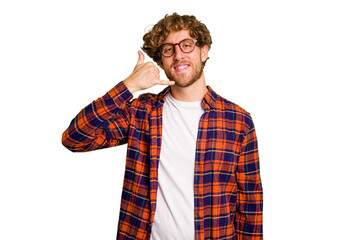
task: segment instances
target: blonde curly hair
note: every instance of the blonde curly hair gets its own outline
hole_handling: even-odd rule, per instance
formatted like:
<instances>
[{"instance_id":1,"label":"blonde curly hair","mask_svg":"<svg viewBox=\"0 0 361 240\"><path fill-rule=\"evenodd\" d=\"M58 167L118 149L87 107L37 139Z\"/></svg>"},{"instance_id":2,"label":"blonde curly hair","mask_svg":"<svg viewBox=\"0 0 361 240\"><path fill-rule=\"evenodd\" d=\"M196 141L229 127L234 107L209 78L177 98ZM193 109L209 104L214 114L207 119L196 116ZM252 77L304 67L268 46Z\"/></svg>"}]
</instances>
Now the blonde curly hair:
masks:
<instances>
[{"instance_id":1,"label":"blonde curly hair","mask_svg":"<svg viewBox=\"0 0 361 240\"><path fill-rule=\"evenodd\" d=\"M151 28L143 37L144 44L141 48L153 61L159 64L161 61L161 54L159 48L164 42L170 33L183 30L189 30L191 37L197 40L196 46L201 47L207 45L210 50L212 42L209 30L207 29L206 25L197 20L195 16L191 15L180 15L176 13L171 14L173 15L167 15ZM204 61L203 65L204 67L205 63Z\"/></svg>"}]
</instances>

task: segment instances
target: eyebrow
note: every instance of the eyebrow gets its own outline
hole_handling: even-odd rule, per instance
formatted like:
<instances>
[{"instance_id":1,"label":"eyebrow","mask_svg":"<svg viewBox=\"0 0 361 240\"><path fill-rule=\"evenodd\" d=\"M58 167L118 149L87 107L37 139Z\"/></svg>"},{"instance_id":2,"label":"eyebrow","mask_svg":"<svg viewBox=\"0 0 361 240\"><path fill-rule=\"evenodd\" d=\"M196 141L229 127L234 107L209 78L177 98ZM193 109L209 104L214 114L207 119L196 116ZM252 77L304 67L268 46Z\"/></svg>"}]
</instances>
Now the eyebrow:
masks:
<instances>
[{"instance_id":1,"label":"eyebrow","mask_svg":"<svg viewBox=\"0 0 361 240\"><path fill-rule=\"evenodd\" d=\"M166 42L160 45L159 47L160 47L166 44L172 44L173 45L178 44L183 41L187 39L196 40L197 42L197 39L194 39L190 37L189 38L185 38L176 43L174 43Z\"/></svg>"}]
</instances>

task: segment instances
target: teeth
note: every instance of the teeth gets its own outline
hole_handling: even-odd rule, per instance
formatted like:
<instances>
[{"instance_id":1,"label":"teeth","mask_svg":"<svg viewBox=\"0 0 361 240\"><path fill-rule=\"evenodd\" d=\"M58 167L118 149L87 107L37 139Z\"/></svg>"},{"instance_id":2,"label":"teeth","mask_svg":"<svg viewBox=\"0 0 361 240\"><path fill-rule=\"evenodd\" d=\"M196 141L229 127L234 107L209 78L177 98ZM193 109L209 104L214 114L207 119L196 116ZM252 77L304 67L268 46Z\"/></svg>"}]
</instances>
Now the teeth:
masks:
<instances>
[{"instance_id":1,"label":"teeth","mask_svg":"<svg viewBox=\"0 0 361 240\"><path fill-rule=\"evenodd\" d=\"M179 65L181 66L177 66L176 69L181 69L179 70L184 69L189 66L185 65Z\"/></svg>"}]
</instances>

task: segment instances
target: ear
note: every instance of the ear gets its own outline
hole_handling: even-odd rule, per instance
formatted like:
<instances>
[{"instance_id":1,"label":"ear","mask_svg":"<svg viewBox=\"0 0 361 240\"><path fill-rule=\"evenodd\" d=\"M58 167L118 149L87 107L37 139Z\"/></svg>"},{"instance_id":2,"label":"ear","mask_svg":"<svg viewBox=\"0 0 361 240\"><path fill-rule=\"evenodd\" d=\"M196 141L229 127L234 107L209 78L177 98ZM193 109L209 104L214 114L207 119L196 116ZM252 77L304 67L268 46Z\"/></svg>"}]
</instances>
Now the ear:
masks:
<instances>
[{"instance_id":1,"label":"ear","mask_svg":"<svg viewBox=\"0 0 361 240\"><path fill-rule=\"evenodd\" d=\"M206 61L208 57L208 53L209 49L208 45L204 45L200 50L201 50L201 56L202 62L205 62Z\"/></svg>"}]
</instances>

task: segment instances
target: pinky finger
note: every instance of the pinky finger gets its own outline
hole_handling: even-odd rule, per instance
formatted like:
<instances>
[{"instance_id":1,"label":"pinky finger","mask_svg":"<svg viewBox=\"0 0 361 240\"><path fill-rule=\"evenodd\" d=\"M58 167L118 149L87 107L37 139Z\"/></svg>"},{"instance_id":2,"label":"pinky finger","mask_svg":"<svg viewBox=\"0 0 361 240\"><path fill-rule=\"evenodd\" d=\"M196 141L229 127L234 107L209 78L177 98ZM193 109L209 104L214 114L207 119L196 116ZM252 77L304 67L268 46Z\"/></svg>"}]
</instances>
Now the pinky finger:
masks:
<instances>
[{"instance_id":1,"label":"pinky finger","mask_svg":"<svg viewBox=\"0 0 361 240\"><path fill-rule=\"evenodd\" d=\"M157 83L159 85L173 85L176 83L174 81L162 80L158 80Z\"/></svg>"}]
</instances>

